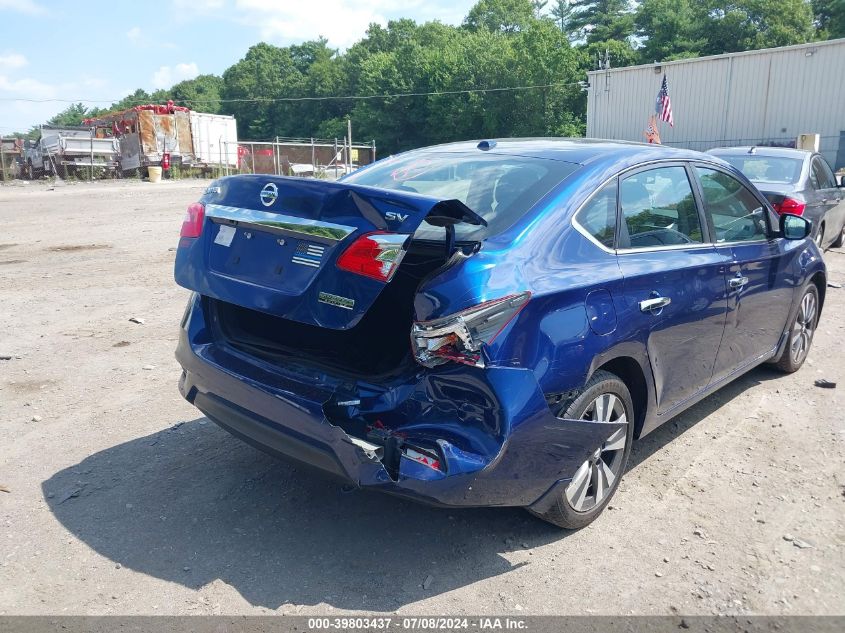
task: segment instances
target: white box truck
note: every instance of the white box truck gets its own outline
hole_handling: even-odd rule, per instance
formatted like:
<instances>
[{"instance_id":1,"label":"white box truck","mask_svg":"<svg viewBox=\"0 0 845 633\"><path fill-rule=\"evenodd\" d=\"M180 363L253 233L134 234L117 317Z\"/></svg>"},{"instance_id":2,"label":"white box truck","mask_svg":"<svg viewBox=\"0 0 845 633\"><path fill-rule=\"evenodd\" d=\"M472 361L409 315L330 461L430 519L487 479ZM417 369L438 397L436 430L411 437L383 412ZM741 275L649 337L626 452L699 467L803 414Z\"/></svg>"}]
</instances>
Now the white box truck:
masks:
<instances>
[{"instance_id":1,"label":"white box truck","mask_svg":"<svg viewBox=\"0 0 845 633\"><path fill-rule=\"evenodd\" d=\"M234 116L205 113L190 111L190 122L194 148L195 166L206 168L221 167L238 168L238 142L236 122Z\"/></svg>"}]
</instances>

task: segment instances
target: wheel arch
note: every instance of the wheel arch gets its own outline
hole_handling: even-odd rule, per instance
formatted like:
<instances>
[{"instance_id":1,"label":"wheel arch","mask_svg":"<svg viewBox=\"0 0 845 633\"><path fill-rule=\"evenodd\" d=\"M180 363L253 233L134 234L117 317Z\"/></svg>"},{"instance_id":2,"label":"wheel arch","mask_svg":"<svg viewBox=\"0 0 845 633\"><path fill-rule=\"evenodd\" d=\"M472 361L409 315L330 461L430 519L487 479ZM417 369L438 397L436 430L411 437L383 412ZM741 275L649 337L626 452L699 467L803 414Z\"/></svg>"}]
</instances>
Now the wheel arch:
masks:
<instances>
[{"instance_id":1,"label":"wheel arch","mask_svg":"<svg viewBox=\"0 0 845 633\"><path fill-rule=\"evenodd\" d=\"M643 429L649 408L653 400L651 396L653 392L649 378L650 371L646 371L641 362L632 356L620 354L608 360L603 358L602 363L591 370L588 380L597 370L603 370L618 376L625 384L630 392L635 411L634 439L639 438Z\"/></svg>"},{"instance_id":2,"label":"wheel arch","mask_svg":"<svg viewBox=\"0 0 845 633\"><path fill-rule=\"evenodd\" d=\"M810 283L813 283L817 289L819 297L819 316L820 318L824 304L827 286L826 275L824 271L819 270L814 273L810 279Z\"/></svg>"}]
</instances>

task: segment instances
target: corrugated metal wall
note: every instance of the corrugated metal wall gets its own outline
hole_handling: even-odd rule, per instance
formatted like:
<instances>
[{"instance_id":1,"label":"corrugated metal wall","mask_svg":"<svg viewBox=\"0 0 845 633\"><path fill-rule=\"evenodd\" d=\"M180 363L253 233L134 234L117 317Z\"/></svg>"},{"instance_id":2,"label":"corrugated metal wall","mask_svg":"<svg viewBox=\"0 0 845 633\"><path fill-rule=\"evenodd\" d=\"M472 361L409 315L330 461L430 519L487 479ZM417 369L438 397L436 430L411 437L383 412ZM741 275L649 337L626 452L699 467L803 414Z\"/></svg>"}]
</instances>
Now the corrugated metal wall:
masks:
<instances>
[{"instance_id":1,"label":"corrugated metal wall","mask_svg":"<svg viewBox=\"0 0 845 633\"><path fill-rule=\"evenodd\" d=\"M664 144L702 150L717 146L770 143L793 144L799 134L817 133L822 136L820 149L833 166L836 162L841 132L845 131L845 39L794 46L650 65L589 72L587 135L591 137L642 141L664 72L667 76L675 121L674 129L660 121L661 140Z\"/></svg>"}]
</instances>

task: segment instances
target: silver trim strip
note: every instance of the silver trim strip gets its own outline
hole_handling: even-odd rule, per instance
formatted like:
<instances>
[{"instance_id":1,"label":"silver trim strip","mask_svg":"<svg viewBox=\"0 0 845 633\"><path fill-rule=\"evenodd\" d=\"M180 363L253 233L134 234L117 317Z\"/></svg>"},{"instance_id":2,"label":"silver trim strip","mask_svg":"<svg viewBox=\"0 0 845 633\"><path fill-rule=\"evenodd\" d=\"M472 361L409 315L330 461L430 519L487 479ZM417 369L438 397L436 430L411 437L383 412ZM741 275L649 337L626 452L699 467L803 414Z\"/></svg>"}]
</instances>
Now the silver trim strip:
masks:
<instances>
[{"instance_id":1,"label":"silver trim strip","mask_svg":"<svg viewBox=\"0 0 845 633\"><path fill-rule=\"evenodd\" d=\"M343 225L276 213L214 204L207 204L206 209L206 216L219 223L233 224L237 226L250 226L271 232L299 237L305 237L312 240L329 244L334 244L344 239L357 230L357 227Z\"/></svg>"},{"instance_id":2,"label":"silver trim strip","mask_svg":"<svg viewBox=\"0 0 845 633\"><path fill-rule=\"evenodd\" d=\"M620 256L629 254L633 254L653 252L708 249L713 250L715 243L693 242L690 243L649 247L642 247L622 249L617 249L616 254Z\"/></svg>"},{"instance_id":3,"label":"silver trim strip","mask_svg":"<svg viewBox=\"0 0 845 633\"><path fill-rule=\"evenodd\" d=\"M575 229L591 242L603 251L610 254L617 254L615 250L609 248L600 242L585 228L576 220L577 213L581 211L580 207L572 218L571 223ZM585 204L589 202L592 197L586 201Z\"/></svg>"}]
</instances>

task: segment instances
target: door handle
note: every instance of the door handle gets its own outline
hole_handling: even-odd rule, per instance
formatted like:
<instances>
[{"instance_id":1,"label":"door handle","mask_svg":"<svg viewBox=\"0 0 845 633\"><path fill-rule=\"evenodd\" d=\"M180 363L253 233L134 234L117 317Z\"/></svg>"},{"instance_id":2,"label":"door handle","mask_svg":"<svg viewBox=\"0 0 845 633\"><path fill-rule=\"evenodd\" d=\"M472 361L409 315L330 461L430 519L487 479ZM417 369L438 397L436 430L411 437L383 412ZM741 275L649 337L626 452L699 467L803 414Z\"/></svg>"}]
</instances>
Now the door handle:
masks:
<instances>
[{"instance_id":1,"label":"door handle","mask_svg":"<svg viewBox=\"0 0 845 633\"><path fill-rule=\"evenodd\" d=\"M639 302L639 307L642 312L652 312L660 310L671 303L671 298L667 297L654 297Z\"/></svg>"},{"instance_id":2,"label":"door handle","mask_svg":"<svg viewBox=\"0 0 845 633\"><path fill-rule=\"evenodd\" d=\"M740 289L749 283L749 278L745 276L738 276L729 280L729 284L731 288L736 289Z\"/></svg>"}]
</instances>

